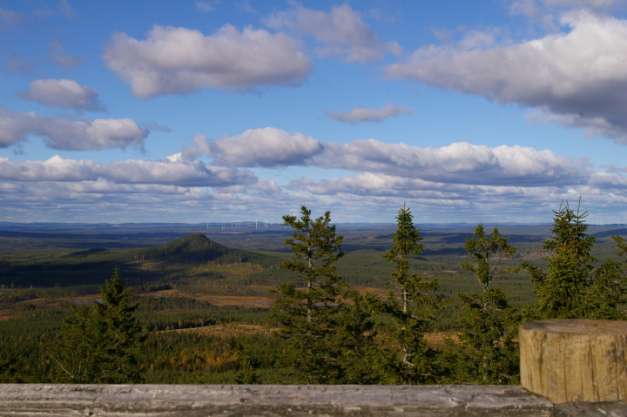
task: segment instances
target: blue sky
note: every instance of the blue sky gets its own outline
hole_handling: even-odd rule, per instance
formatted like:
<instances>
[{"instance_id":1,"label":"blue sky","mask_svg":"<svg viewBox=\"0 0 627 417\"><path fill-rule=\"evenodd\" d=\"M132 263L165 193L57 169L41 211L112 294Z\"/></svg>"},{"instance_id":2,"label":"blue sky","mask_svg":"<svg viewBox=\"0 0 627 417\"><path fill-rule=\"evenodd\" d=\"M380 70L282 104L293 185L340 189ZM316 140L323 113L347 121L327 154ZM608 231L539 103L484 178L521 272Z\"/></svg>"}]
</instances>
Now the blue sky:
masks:
<instances>
[{"instance_id":1,"label":"blue sky","mask_svg":"<svg viewBox=\"0 0 627 417\"><path fill-rule=\"evenodd\" d=\"M277 1L85 2L69 1L0 1L0 221L181 221L186 222L260 220L275 221L305 203L318 211L330 209L339 221L392 221L396 209L406 201L420 222L546 222L562 201L582 198L593 222L604 223L627 222L627 85L627 11L620 0L507 0L408 2L401 1L307 2Z\"/></svg>"}]
</instances>

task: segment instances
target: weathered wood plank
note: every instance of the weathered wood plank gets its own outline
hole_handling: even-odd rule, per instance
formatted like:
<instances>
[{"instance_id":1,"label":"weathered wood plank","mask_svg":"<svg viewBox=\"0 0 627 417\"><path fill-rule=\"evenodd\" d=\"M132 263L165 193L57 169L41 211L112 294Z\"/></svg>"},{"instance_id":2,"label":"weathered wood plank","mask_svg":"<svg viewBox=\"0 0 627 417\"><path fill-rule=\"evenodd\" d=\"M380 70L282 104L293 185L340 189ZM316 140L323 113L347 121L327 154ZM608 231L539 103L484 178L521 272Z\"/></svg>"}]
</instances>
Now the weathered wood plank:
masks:
<instances>
[{"instance_id":1,"label":"weathered wood plank","mask_svg":"<svg viewBox=\"0 0 627 417\"><path fill-rule=\"evenodd\" d=\"M26 385L7 384L0 386L0 416L14 416L62 417L75 416L110 417L170 417L187 416L191 417L222 416L226 417L247 416L277 417L282 416L354 416L471 417L547 417L553 415L553 407L550 402L512 386L283 386L261 385L220 386L206 385Z\"/></svg>"}]
</instances>

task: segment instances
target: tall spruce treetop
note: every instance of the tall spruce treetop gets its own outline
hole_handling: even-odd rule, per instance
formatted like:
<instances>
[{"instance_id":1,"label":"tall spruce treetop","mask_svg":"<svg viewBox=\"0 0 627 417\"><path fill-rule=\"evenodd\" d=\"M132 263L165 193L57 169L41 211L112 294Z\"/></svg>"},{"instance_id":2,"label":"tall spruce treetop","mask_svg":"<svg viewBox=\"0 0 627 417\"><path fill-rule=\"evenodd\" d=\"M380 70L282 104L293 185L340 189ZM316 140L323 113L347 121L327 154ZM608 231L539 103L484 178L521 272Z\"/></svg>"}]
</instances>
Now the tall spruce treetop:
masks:
<instances>
[{"instance_id":1,"label":"tall spruce treetop","mask_svg":"<svg viewBox=\"0 0 627 417\"><path fill-rule=\"evenodd\" d=\"M325 212L323 216L312 219L310 210L303 205L300 218L292 215L285 215L283 219L286 225L291 226L294 235L285 242L292 250L293 256L283 264L285 268L303 276L307 290L306 295L307 314L308 320L311 320L313 304L317 302L329 302L341 292L336 285L341 281L336 271L336 263L343 255L341 248L343 237L336 234L336 226L331 224L330 212Z\"/></svg>"},{"instance_id":2,"label":"tall spruce treetop","mask_svg":"<svg viewBox=\"0 0 627 417\"><path fill-rule=\"evenodd\" d=\"M609 260L596 268L592 250L596 238L587 234L586 212L571 209L568 204L563 204L554 214L554 222L551 238L546 240L544 247L550 252L547 271L528 264L523 264L531 273L536 296L536 304L533 314L541 318L568 318L611 319L621 317L620 304L623 296L621 288L622 275L618 263Z\"/></svg>"},{"instance_id":3,"label":"tall spruce treetop","mask_svg":"<svg viewBox=\"0 0 627 417\"><path fill-rule=\"evenodd\" d=\"M534 267L527 268L531 271L537 301L536 305L537 313L543 318L574 318L581 317L583 313L582 309L586 301L586 289L589 285L590 275L594 268L594 259L591 252L596 238L587 234L586 213L571 209L568 204L563 204L554 214L554 221L551 238L545 241L544 248L550 252L548 260L548 268L546 272Z\"/></svg>"},{"instance_id":4,"label":"tall spruce treetop","mask_svg":"<svg viewBox=\"0 0 627 417\"><path fill-rule=\"evenodd\" d=\"M293 236L285 241L292 250L292 256L283 266L299 275L304 281L305 289L301 290L290 284L280 286L280 295L274 305L274 316L283 326L281 335L287 340L285 356L291 360L295 369L302 374L308 383L376 383L381 381L381 370L378 350L374 342L375 337L373 313L368 299L350 290L336 271L336 261L342 257L341 245L343 238L337 235L329 212L313 220L310 209L302 206L300 217L285 215L284 222L292 228Z\"/></svg>"},{"instance_id":5,"label":"tall spruce treetop","mask_svg":"<svg viewBox=\"0 0 627 417\"><path fill-rule=\"evenodd\" d=\"M486 235L484 225L478 225L475 229L473 238L466 240L465 247L466 253L473 258L474 262L464 264L464 267L474 273L481 286L484 291L490 289L494 276L494 272L490 262L490 258L499 255L512 256L515 250L495 227L490 235Z\"/></svg>"},{"instance_id":6,"label":"tall spruce treetop","mask_svg":"<svg viewBox=\"0 0 627 417\"><path fill-rule=\"evenodd\" d=\"M437 285L434 281L426 279L412 270L411 265L411 258L421 253L423 249L420 233L413 224L413 217L410 209L404 206L399 211L397 217L397 227L393 237L392 246L385 254L385 258L395 264L393 276L400 288L400 306L395 296L390 298L386 305L387 312L393 320L391 328L395 334L400 350L393 364L400 383L417 383L434 382L435 376L438 372L435 358L437 353L425 343L424 334L432 328L438 299L436 292Z\"/></svg>"},{"instance_id":7,"label":"tall spruce treetop","mask_svg":"<svg viewBox=\"0 0 627 417\"><path fill-rule=\"evenodd\" d=\"M508 305L507 299L503 291L493 286L496 273L494 257L511 257L516 251L495 227L488 236L483 225L478 225L475 229L473 237L466 241L465 248L471 259L462 266L473 273L481 288L481 294L461 295L462 301L467 305L462 317L463 329L461 336L464 355L461 368L464 380L472 380L482 383L514 383L518 363L512 322L514 312Z\"/></svg>"},{"instance_id":8,"label":"tall spruce treetop","mask_svg":"<svg viewBox=\"0 0 627 417\"><path fill-rule=\"evenodd\" d=\"M102 286L101 299L96 305L77 309L65 319L61 332L57 354L52 353L52 357L60 370L59 380L74 383L139 383L143 381L140 365L138 361L145 335L135 314L137 307L132 301L132 296L126 288L116 268L110 279Z\"/></svg>"},{"instance_id":9,"label":"tall spruce treetop","mask_svg":"<svg viewBox=\"0 0 627 417\"><path fill-rule=\"evenodd\" d=\"M399 211L397 217L397 227L393 237L392 247L385 253L385 258L395 264L396 268L393 275L401 288L402 296L403 311L407 313L407 298L409 289L408 287L413 274L410 268L410 258L423 252L423 247L421 243L422 238L419 232L414 225L411 210L403 206Z\"/></svg>"},{"instance_id":10,"label":"tall spruce treetop","mask_svg":"<svg viewBox=\"0 0 627 417\"><path fill-rule=\"evenodd\" d=\"M102 302L96 305L99 331L103 342L101 364L101 381L111 383L138 382L142 380L138 359L143 338L142 330L135 313L138 306L132 302L132 296L129 290L125 288L124 284L116 267L113 272L112 277L104 285L102 289Z\"/></svg>"}]
</instances>

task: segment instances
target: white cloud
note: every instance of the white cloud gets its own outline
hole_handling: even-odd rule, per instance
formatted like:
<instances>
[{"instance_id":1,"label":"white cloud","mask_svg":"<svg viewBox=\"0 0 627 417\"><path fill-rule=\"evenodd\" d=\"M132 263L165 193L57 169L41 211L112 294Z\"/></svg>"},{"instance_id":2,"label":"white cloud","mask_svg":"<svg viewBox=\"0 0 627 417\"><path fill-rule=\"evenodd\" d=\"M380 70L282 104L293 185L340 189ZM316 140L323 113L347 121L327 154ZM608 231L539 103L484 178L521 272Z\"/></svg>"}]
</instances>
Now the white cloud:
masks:
<instances>
[{"instance_id":1,"label":"white cloud","mask_svg":"<svg viewBox=\"0 0 627 417\"><path fill-rule=\"evenodd\" d=\"M381 41L362 19L360 15L347 4L333 6L329 12L311 9L297 4L288 10L275 13L265 20L266 25L275 29L288 29L311 36L321 43L319 50L322 55L340 56L350 62L366 62L381 59L388 53L397 54L402 50L396 42L387 42Z\"/></svg>"},{"instance_id":2,"label":"white cloud","mask_svg":"<svg viewBox=\"0 0 627 417\"><path fill-rule=\"evenodd\" d=\"M412 79L445 88L480 95L502 102L517 103L544 111L560 118L563 122L609 136L621 143L627 143L627 95L623 94L627 86L627 61L624 57L627 46L627 21L614 18L595 15L588 12L568 13L561 22L570 27L570 31L516 44L470 50L448 47L429 46L416 50L407 61L388 66L387 73L389 77Z\"/></svg>"},{"instance_id":3,"label":"white cloud","mask_svg":"<svg viewBox=\"0 0 627 417\"><path fill-rule=\"evenodd\" d=\"M210 142L204 136L197 136L193 146L182 153L185 158L194 158L204 154L210 157L218 164L232 166L261 167L271 167L293 165L303 165L307 159L323 151L323 145L317 140L300 133L291 133L275 128L268 127L264 128L250 129L237 135L220 139Z\"/></svg>"},{"instance_id":4,"label":"white cloud","mask_svg":"<svg viewBox=\"0 0 627 417\"><path fill-rule=\"evenodd\" d=\"M405 114L411 113L411 110L406 108L392 105L388 105L381 108L373 108L357 107L348 112L332 112L328 114L333 118L338 121L346 123L375 122L381 122L386 119Z\"/></svg>"},{"instance_id":5,"label":"white cloud","mask_svg":"<svg viewBox=\"0 0 627 417\"><path fill-rule=\"evenodd\" d=\"M146 184L188 186L221 187L239 184L248 184L256 181L254 175L246 171L230 168L209 166L199 161L176 161L130 160L118 161L106 164L99 163L89 160L65 159L56 155L44 161L13 161L0 157L0 179L19 182L74 182L103 180L115 184Z\"/></svg>"},{"instance_id":6,"label":"white cloud","mask_svg":"<svg viewBox=\"0 0 627 417\"><path fill-rule=\"evenodd\" d=\"M31 113L13 112L0 107L0 147L6 147L24 141L30 136L38 136L42 138L48 147L56 149L78 150L118 148L125 148L131 146L143 146L143 143L149 132L148 130L140 127L132 119L95 119L91 121L46 117Z\"/></svg>"},{"instance_id":7,"label":"white cloud","mask_svg":"<svg viewBox=\"0 0 627 417\"><path fill-rule=\"evenodd\" d=\"M277 85L292 86L301 84L311 69L310 61L294 40L282 33L271 33L265 30L246 27L241 31L227 24L210 36L195 30L173 27L154 26L143 41L119 32L114 35L104 54L105 61L111 69L130 84L135 95L145 98L161 95L183 93L205 88L247 89L267 85Z\"/></svg>"},{"instance_id":8,"label":"white cloud","mask_svg":"<svg viewBox=\"0 0 627 417\"><path fill-rule=\"evenodd\" d=\"M86 110L101 110L102 106L98 99L98 94L94 91L85 86L80 84L73 80L65 79L42 79L32 81L27 91L21 94L25 98L45 105Z\"/></svg>"}]
</instances>

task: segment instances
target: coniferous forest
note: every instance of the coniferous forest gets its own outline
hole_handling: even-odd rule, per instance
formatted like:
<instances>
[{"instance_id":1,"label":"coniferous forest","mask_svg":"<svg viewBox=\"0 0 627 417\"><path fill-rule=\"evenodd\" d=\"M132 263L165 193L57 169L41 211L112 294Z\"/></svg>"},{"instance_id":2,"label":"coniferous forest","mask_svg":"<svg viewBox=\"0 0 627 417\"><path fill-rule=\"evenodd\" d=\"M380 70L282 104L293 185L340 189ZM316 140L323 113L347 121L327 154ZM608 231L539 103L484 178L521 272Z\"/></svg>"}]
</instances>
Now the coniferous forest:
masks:
<instances>
[{"instance_id":1,"label":"coniferous forest","mask_svg":"<svg viewBox=\"0 0 627 417\"><path fill-rule=\"evenodd\" d=\"M447 269L434 267L425 255L430 249L409 208L400 208L387 248L353 259L348 267L358 270L380 268L373 273L386 284L378 287L347 278L345 260L352 252L327 211L317 218L306 206L296 215L283 216L287 238L278 258L269 251L234 250L197 235L150 249L81 251L63 255L83 259L53 272L61 283L64 270L72 277L71 285L33 285L29 278L55 269L50 253L37 267L5 261L0 298L0 382L117 383L301 383L324 384L435 384L446 383L511 384L518 382L517 326L528 320L562 318L625 319L627 308L627 244L623 236L612 236L612 254L601 259L595 255L596 237L588 232L586 213L565 204L554 212L550 234L539 248L524 247L526 256L498 229L479 225L463 239L463 253L456 257L459 270L446 280L440 277ZM236 292L251 303L247 308L224 303ZM148 272L153 265L162 268L179 265L156 279ZM269 297L260 297L252 290L264 283ZM518 286L529 285L529 297L521 297ZM105 268L109 277L101 286L97 278ZM512 276L519 277L514 285L502 285ZM200 297L211 291L222 295Z\"/></svg>"}]
</instances>

